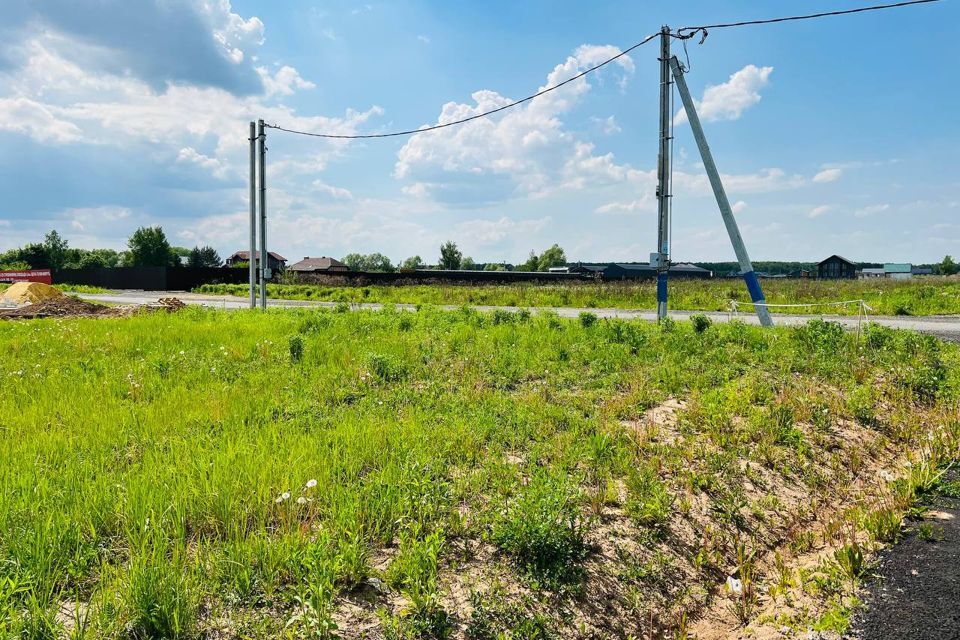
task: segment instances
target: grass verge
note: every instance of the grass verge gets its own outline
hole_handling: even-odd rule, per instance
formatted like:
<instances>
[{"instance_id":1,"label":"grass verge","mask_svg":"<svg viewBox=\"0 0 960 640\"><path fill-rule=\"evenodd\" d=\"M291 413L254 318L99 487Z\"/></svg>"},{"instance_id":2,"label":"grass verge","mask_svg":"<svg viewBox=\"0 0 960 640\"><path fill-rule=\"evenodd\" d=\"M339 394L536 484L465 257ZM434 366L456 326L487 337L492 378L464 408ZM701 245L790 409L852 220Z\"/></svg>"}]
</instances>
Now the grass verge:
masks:
<instances>
[{"instance_id":1,"label":"grass verge","mask_svg":"<svg viewBox=\"0 0 960 640\"><path fill-rule=\"evenodd\" d=\"M697 619L734 625L761 624L764 611L793 597L791 620L812 620L848 593L871 550L864 530L888 538L894 525L867 517L887 501L898 511L932 480L924 469L957 449L958 348L920 335L870 326L861 340L825 322L765 331L736 323L709 326L573 320L544 315L431 310L342 313L312 310L226 313L191 307L180 312L119 319L42 320L0 324L0 594L0 634L39 637L68 632L77 637L360 637L374 632L396 637L502 637L520 627L541 638L685 632Z\"/></svg>"}]
</instances>

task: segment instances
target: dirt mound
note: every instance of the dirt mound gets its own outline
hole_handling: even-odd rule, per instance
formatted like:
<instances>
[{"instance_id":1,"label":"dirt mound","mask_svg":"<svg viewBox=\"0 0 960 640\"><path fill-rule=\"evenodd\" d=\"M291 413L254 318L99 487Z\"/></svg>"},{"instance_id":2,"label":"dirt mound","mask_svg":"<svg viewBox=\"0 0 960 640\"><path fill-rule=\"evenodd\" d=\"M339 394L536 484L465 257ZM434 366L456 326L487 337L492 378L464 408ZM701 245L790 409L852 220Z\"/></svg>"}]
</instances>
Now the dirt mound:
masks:
<instances>
[{"instance_id":1,"label":"dirt mound","mask_svg":"<svg viewBox=\"0 0 960 640\"><path fill-rule=\"evenodd\" d=\"M53 317L125 317L140 313L148 313L158 311L175 312L187 306L184 302L176 298L160 298L157 303L141 305L127 305L111 307L83 300L57 292L59 296L17 308L5 310L0 309L0 319L29 319Z\"/></svg>"},{"instance_id":2,"label":"dirt mound","mask_svg":"<svg viewBox=\"0 0 960 640\"><path fill-rule=\"evenodd\" d=\"M171 297L167 298L162 298L158 299L158 306L170 312L177 311L187 306L186 303L175 297Z\"/></svg>"},{"instance_id":3,"label":"dirt mound","mask_svg":"<svg viewBox=\"0 0 960 640\"><path fill-rule=\"evenodd\" d=\"M59 296L50 298L12 310L0 311L0 318L19 319L26 319L52 317L77 317L111 315L117 315L112 308L94 303L88 302L69 296L63 295L58 292Z\"/></svg>"},{"instance_id":4,"label":"dirt mound","mask_svg":"<svg viewBox=\"0 0 960 640\"><path fill-rule=\"evenodd\" d=\"M58 290L46 284L37 282L16 282L0 295L0 301L17 305L32 304L36 304L46 300L61 298L65 295Z\"/></svg>"}]
</instances>

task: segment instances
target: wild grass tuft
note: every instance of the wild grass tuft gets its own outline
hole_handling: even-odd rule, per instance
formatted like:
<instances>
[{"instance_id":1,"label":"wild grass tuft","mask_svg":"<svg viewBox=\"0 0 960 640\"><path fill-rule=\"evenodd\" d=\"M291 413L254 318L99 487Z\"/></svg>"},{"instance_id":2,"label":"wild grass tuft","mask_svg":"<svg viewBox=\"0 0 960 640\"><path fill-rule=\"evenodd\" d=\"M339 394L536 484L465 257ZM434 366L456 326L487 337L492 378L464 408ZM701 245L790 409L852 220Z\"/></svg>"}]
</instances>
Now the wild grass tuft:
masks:
<instances>
[{"instance_id":1,"label":"wild grass tuft","mask_svg":"<svg viewBox=\"0 0 960 640\"><path fill-rule=\"evenodd\" d=\"M553 588L576 582L581 574L581 563L587 552L585 538L588 524L581 512L577 494L561 476L540 471L535 474L494 523L492 537L495 543L512 557L519 567L533 579Z\"/></svg>"}]
</instances>

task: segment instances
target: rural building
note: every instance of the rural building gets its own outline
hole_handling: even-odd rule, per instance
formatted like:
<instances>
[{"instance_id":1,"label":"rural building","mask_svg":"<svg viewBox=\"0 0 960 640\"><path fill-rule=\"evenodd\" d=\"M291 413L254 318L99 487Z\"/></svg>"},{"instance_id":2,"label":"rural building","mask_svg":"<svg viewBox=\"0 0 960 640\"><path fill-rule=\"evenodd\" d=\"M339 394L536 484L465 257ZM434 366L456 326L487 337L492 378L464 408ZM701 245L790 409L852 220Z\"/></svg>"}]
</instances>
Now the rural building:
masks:
<instances>
[{"instance_id":1,"label":"rural building","mask_svg":"<svg viewBox=\"0 0 960 640\"><path fill-rule=\"evenodd\" d=\"M268 252L268 268L275 271L283 271L286 267L287 259L275 252ZM235 252L225 260L225 267L232 267L239 263L250 262L250 253L247 249ZM259 262L260 251L255 252L255 254Z\"/></svg>"},{"instance_id":2,"label":"rural building","mask_svg":"<svg viewBox=\"0 0 960 640\"><path fill-rule=\"evenodd\" d=\"M880 268L863 268L859 273L859 278L863 279L882 278L886 276L885 271L882 267Z\"/></svg>"},{"instance_id":3,"label":"rural building","mask_svg":"<svg viewBox=\"0 0 960 640\"><path fill-rule=\"evenodd\" d=\"M855 263L838 255L833 255L818 263L817 274L819 279L853 279L857 277L857 271Z\"/></svg>"},{"instance_id":4,"label":"rural building","mask_svg":"<svg viewBox=\"0 0 960 640\"><path fill-rule=\"evenodd\" d=\"M910 270L912 275L933 275L933 269L929 267L914 267Z\"/></svg>"},{"instance_id":5,"label":"rural building","mask_svg":"<svg viewBox=\"0 0 960 640\"><path fill-rule=\"evenodd\" d=\"M885 277L898 280L912 278L912 265L908 263L885 263L883 269L884 267Z\"/></svg>"},{"instance_id":6,"label":"rural building","mask_svg":"<svg viewBox=\"0 0 960 640\"><path fill-rule=\"evenodd\" d=\"M289 266L288 270L296 272L344 272L349 271L349 267L339 260L326 256L317 258L305 257L300 261Z\"/></svg>"},{"instance_id":7,"label":"rural building","mask_svg":"<svg viewBox=\"0 0 960 640\"><path fill-rule=\"evenodd\" d=\"M657 272L656 268L644 263L621 263L593 264L579 263L568 268L570 273L589 275L605 280L619 280L648 279L655 278ZM668 272L671 277L706 279L713 277L713 272L695 265L686 263L677 263L670 266Z\"/></svg>"}]
</instances>

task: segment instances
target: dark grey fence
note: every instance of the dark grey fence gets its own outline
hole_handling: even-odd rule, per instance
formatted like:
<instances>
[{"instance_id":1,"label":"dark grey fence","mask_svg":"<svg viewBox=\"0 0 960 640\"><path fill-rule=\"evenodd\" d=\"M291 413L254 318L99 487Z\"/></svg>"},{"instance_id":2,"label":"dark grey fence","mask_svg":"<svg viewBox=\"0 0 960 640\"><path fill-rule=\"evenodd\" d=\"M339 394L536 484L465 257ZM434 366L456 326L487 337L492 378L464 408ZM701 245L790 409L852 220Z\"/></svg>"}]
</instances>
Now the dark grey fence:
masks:
<instances>
[{"instance_id":1,"label":"dark grey fence","mask_svg":"<svg viewBox=\"0 0 960 640\"><path fill-rule=\"evenodd\" d=\"M478 284L504 284L524 282L539 283L581 282L594 280L593 276L568 273L492 271L424 270L413 270L390 273L376 272L350 272L328 273L313 272L296 274L294 282L306 284L318 284L330 286L363 286L372 284L399 285L459 284L463 285ZM286 277L292 282L294 277L289 271Z\"/></svg>"},{"instance_id":2,"label":"dark grey fence","mask_svg":"<svg viewBox=\"0 0 960 640\"><path fill-rule=\"evenodd\" d=\"M165 291L187 291L204 284L239 284L248 282L248 269L176 267L118 267L116 268L91 268L54 270L52 277L54 284L69 284L95 286L112 289L131 289Z\"/></svg>"}]
</instances>

